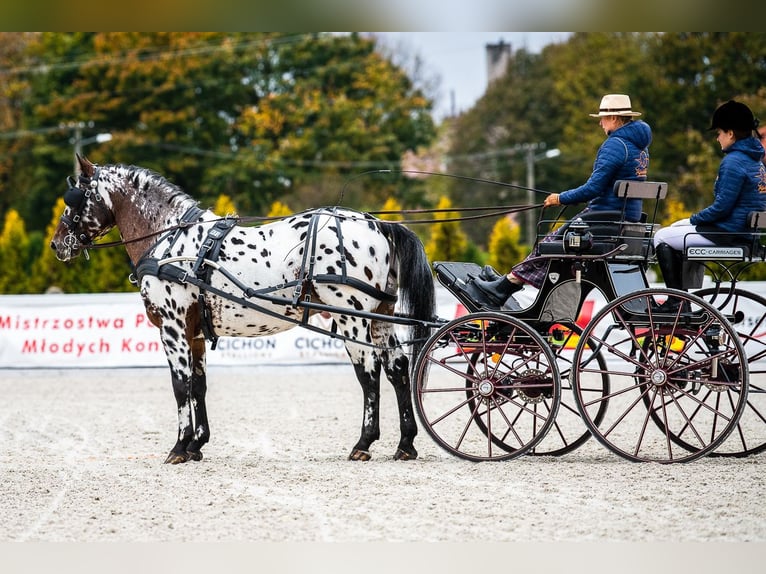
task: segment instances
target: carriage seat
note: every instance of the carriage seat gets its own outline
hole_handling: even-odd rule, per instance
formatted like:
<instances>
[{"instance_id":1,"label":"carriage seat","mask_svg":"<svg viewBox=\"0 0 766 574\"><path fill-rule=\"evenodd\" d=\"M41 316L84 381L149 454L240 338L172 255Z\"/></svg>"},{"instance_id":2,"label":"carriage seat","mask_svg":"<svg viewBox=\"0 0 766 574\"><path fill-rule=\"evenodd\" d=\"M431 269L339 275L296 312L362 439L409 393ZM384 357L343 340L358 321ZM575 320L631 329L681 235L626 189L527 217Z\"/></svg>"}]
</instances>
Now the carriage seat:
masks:
<instances>
[{"instance_id":1,"label":"carriage seat","mask_svg":"<svg viewBox=\"0 0 766 574\"><path fill-rule=\"evenodd\" d=\"M656 226L646 222L647 214L642 212L641 220L637 222L626 221L622 219L623 214L619 211L596 211L583 214L580 218L588 227L588 231L592 237L592 246L580 253L590 255L599 255L611 252L621 245L627 245L626 249L614 255L614 259L644 259L648 252L650 241ZM538 243L538 250L541 255L561 255L567 253L563 238L571 221L560 230L562 240L542 242Z\"/></svg>"},{"instance_id":2,"label":"carriage seat","mask_svg":"<svg viewBox=\"0 0 766 574\"><path fill-rule=\"evenodd\" d=\"M648 222L648 215L643 212L639 221L627 221L624 216L627 200L633 198L655 201L655 215L658 201L665 198L667 194L667 183L661 182L617 180L614 185L613 191L616 196L624 199L625 203L622 211L593 211L583 214L581 218L588 226L593 239L593 245L586 251L582 251L583 254L598 255L610 252L624 244L626 248L613 256L617 260L646 260L650 254L652 238L657 226L652 222ZM560 255L566 252L563 241L552 241L538 244L538 249L541 255ZM562 238L566 231L566 227L561 230Z\"/></svg>"},{"instance_id":3,"label":"carriage seat","mask_svg":"<svg viewBox=\"0 0 766 574\"><path fill-rule=\"evenodd\" d=\"M721 241L718 245L700 247L686 246L684 252L687 261L733 261L761 262L766 261L766 218L766 212L760 211L750 213L748 218L750 231L742 234L720 233ZM716 233L708 233L708 237L716 236Z\"/></svg>"}]
</instances>

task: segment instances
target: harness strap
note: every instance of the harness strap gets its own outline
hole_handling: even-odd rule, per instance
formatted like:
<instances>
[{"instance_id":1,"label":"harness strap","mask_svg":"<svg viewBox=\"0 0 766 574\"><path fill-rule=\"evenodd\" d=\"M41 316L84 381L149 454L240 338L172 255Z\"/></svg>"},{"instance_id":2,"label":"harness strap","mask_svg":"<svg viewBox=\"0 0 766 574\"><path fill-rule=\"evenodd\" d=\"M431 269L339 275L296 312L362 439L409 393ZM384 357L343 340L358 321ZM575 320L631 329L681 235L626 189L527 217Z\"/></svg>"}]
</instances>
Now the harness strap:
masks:
<instances>
[{"instance_id":1,"label":"harness strap","mask_svg":"<svg viewBox=\"0 0 766 574\"><path fill-rule=\"evenodd\" d=\"M341 283L345 283L347 279L346 258L346 252L343 243L342 227L341 224L342 218L337 213L337 207L333 207L333 214L337 223L336 228L336 234L338 241L338 248L340 256L341 266Z\"/></svg>"},{"instance_id":2,"label":"harness strap","mask_svg":"<svg viewBox=\"0 0 766 574\"><path fill-rule=\"evenodd\" d=\"M318 213L314 213L310 218L307 230L303 255L298 277L293 294L292 303L295 305L301 297L302 291L305 284L312 280L315 262L316 242L316 237L318 229Z\"/></svg>"},{"instance_id":3,"label":"harness strap","mask_svg":"<svg viewBox=\"0 0 766 574\"><path fill-rule=\"evenodd\" d=\"M169 257L173 246L190 224L196 222L205 211L195 205L191 207L183 214L177 227L170 233L159 238L155 244L156 245L169 238L169 243L164 252L163 258Z\"/></svg>"},{"instance_id":4,"label":"harness strap","mask_svg":"<svg viewBox=\"0 0 766 574\"><path fill-rule=\"evenodd\" d=\"M209 229L206 237L199 249L196 260L192 268L192 273L205 285L209 284L212 271L209 265L205 265L205 261L216 262L220 254L222 242L235 225L237 220L226 218L216 222L214 226ZM205 297L206 289L201 289L198 296L201 318L201 326L205 338L211 341L211 348L216 349L218 337L212 324L212 318L210 309Z\"/></svg>"}]
</instances>

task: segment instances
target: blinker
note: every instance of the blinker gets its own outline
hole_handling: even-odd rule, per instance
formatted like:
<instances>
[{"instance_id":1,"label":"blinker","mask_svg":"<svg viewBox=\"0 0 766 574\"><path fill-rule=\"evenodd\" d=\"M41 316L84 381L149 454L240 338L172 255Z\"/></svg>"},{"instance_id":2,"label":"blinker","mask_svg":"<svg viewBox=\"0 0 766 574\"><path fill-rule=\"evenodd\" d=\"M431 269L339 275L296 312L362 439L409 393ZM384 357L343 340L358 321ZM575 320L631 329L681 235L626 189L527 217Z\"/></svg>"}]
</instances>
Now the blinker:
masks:
<instances>
[{"instance_id":1,"label":"blinker","mask_svg":"<svg viewBox=\"0 0 766 574\"><path fill-rule=\"evenodd\" d=\"M79 188L75 184L72 177L68 175L67 182L69 186L68 190L64 194L64 203L69 207L73 209L78 210L82 207L86 194Z\"/></svg>"}]
</instances>

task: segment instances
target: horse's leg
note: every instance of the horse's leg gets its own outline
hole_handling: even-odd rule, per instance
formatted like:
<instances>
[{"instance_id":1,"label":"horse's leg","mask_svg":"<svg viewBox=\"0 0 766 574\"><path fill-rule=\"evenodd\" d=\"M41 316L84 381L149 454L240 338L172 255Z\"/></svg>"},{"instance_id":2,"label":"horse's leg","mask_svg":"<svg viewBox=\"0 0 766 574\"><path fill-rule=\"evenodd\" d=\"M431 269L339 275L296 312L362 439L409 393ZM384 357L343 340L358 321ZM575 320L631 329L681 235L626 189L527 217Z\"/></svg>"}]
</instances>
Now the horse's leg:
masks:
<instances>
[{"instance_id":1,"label":"horse's leg","mask_svg":"<svg viewBox=\"0 0 766 574\"><path fill-rule=\"evenodd\" d=\"M192 367L191 390L190 388L194 428L193 438L186 448L186 452L191 460L198 461L202 459L201 447L209 441L210 435L205 400L207 388L206 378L205 339L201 335L192 341L191 349L193 362Z\"/></svg>"},{"instance_id":2,"label":"horse's leg","mask_svg":"<svg viewBox=\"0 0 766 574\"><path fill-rule=\"evenodd\" d=\"M383 329L389 331L388 337L380 337L386 342L385 347L381 352L382 362L384 370L395 391L400 419L400 441L393 459L400 460L407 460L416 459L418 455L413 443L418 430L413 411L409 365L409 358L403 351L395 333L393 324L388 324Z\"/></svg>"},{"instance_id":3,"label":"horse's leg","mask_svg":"<svg viewBox=\"0 0 766 574\"><path fill-rule=\"evenodd\" d=\"M367 348L347 342L346 347L358 380L361 386L363 394L363 418L360 438L349 455L349 460L360 460L365 461L370 460L370 445L380 437L379 420L380 380L381 364L377 356L372 353Z\"/></svg>"},{"instance_id":4,"label":"horse's leg","mask_svg":"<svg viewBox=\"0 0 766 574\"><path fill-rule=\"evenodd\" d=\"M192 404L192 384L194 363L191 350L191 341L185 336L186 329L180 319L175 320L165 319L160 327L161 337L166 354L171 373L171 380L177 405L178 425L178 436L177 441L167 457L164 463L175 464L187 462L191 457L188 451L194 437L194 416Z\"/></svg>"}]
</instances>

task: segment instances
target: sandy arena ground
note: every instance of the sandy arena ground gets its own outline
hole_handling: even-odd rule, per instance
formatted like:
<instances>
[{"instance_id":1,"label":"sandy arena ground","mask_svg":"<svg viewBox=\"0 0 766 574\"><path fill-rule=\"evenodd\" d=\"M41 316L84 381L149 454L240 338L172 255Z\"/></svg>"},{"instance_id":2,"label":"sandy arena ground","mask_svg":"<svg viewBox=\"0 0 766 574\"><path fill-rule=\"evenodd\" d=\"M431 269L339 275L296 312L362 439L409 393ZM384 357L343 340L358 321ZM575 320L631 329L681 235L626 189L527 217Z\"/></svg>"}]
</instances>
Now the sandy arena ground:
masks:
<instances>
[{"instance_id":1,"label":"sandy arena ground","mask_svg":"<svg viewBox=\"0 0 766 574\"><path fill-rule=\"evenodd\" d=\"M358 464L346 460L361 425L361 392L349 365L315 367L211 368L208 399L212 436L201 462L175 466L161 464L175 440L175 406L166 369L66 370L4 371L0 380L0 474L2 481L0 542L219 542L230 541L323 542L658 542L766 542L766 454L743 459L708 458L685 465L630 464L592 441L564 457L526 457L502 463L470 463L441 450L422 429L416 441L420 459L403 463L392 459L398 439L398 422L392 389L384 382L381 403L381 439L372 448L373 461Z\"/></svg>"}]
</instances>

